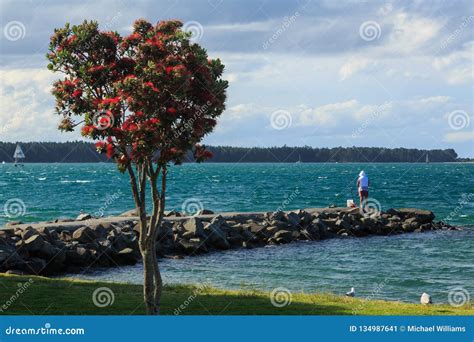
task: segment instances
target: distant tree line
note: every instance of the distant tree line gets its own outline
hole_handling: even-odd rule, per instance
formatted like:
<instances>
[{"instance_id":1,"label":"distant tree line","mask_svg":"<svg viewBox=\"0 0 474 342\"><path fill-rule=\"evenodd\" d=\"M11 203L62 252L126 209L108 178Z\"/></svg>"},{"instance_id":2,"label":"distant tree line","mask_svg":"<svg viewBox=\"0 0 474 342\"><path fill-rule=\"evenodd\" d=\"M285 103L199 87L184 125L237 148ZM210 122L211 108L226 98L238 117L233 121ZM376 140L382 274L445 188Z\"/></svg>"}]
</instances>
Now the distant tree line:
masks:
<instances>
[{"instance_id":1,"label":"distant tree line","mask_svg":"<svg viewBox=\"0 0 474 342\"><path fill-rule=\"evenodd\" d=\"M217 146L209 146L208 148L213 154L213 158L207 162L275 162L294 163L299 161L303 162L413 162L425 162L427 154L430 162L444 162L465 161L465 159L459 159L454 149L421 150L417 149L369 147L336 147L332 148L294 147L285 146L279 147L255 147L251 148L243 147ZM81 141L75 142L43 142L21 143L20 144L26 156L24 162L62 162L66 163L77 162L107 162L107 157L96 152L95 144ZM0 142L0 161L12 162L16 143ZM188 160L194 160L189 156Z\"/></svg>"}]
</instances>

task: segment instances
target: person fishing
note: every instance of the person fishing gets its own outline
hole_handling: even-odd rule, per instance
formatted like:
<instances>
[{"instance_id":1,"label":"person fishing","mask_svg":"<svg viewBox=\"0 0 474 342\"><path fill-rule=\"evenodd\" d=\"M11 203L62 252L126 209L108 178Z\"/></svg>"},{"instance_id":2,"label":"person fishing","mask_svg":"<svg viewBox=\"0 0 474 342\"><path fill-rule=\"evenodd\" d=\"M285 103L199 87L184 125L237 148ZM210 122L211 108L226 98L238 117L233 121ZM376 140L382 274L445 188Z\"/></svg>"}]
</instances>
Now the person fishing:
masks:
<instances>
[{"instance_id":1,"label":"person fishing","mask_svg":"<svg viewBox=\"0 0 474 342\"><path fill-rule=\"evenodd\" d=\"M360 202L360 209L364 211L366 202L368 198L369 182L368 176L367 176L363 170L359 172L359 176L357 180L357 185L359 194Z\"/></svg>"}]
</instances>

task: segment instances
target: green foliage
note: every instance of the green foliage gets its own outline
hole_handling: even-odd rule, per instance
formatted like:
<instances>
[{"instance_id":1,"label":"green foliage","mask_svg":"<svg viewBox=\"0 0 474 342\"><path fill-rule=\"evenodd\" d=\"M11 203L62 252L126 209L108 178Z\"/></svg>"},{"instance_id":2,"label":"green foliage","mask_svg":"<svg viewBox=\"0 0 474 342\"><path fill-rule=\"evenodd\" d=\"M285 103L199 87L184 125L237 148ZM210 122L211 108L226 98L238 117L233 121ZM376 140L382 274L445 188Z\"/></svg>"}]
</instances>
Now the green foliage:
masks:
<instances>
[{"instance_id":1,"label":"green foliage","mask_svg":"<svg viewBox=\"0 0 474 342\"><path fill-rule=\"evenodd\" d=\"M216 123L216 119L225 109L226 91L228 84L222 77L224 67L219 59L209 60L205 49L190 41L191 35L181 30L182 22L175 20L159 22L154 26L142 18L134 23L132 34L123 38L116 32L103 32L96 21L85 21L81 24L72 26L68 23L62 28L56 29L51 39L47 56L49 69L67 76L55 82L52 92L56 99L56 112L63 117L59 127L62 131L72 131L80 124L82 136L98 141L96 150L107 153L108 158L113 158L122 170L130 165L153 161L160 166L166 166L169 162L180 163L188 151L195 147L194 153L198 161L211 155L199 143L205 135L212 131ZM80 117L78 122L74 117Z\"/></svg>"}]
</instances>

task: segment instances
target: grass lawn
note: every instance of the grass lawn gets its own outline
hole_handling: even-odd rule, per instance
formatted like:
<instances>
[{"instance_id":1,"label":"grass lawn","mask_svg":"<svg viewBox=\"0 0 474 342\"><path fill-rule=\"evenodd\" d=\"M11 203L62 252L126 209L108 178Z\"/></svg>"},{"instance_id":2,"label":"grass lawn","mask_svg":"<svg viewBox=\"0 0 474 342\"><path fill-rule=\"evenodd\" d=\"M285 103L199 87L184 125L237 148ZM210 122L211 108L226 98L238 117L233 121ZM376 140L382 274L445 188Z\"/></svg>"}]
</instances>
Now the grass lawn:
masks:
<instances>
[{"instance_id":1,"label":"grass lawn","mask_svg":"<svg viewBox=\"0 0 474 342\"><path fill-rule=\"evenodd\" d=\"M192 286L173 285L165 287L162 299L162 314L172 315L177 312L183 315L351 315L355 314L362 315L474 315L474 309L472 304L457 308L446 305L436 305L424 306L420 304L408 304L396 302L369 300L324 294L293 293L291 303L282 307L272 306L269 293L257 291L239 290L234 291L209 288L200 289ZM138 285L115 283L83 281L70 279L54 279L32 276L0 275L0 314L9 315L135 315L144 313L142 299L142 287ZM114 300L112 304L104 307L97 307L92 300L94 291L101 287L106 287L113 291ZM18 294L20 288L24 292ZM28 285L23 285L29 281Z\"/></svg>"}]
</instances>

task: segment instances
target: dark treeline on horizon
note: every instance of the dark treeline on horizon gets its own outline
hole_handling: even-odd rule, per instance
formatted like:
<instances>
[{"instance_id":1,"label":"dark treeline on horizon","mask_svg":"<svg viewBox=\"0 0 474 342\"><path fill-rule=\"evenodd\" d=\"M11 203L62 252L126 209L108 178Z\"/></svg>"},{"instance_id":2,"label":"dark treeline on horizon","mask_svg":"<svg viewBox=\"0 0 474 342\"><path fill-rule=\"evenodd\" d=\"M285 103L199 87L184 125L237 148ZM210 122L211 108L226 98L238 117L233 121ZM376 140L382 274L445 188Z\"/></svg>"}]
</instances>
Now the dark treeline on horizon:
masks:
<instances>
[{"instance_id":1,"label":"dark treeline on horizon","mask_svg":"<svg viewBox=\"0 0 474 342\"><path fill-rule=\"evenodd\" d=\"M457 154L453 149L437 150L426 150L399 148L361 147L342 147L326 148L298 147L256 147L252 148L223 146L209 146L208 148L215 156L208 162L280 162L293 163L298 161L307 162L425 162L427 154L430 162L450 162L459 161ZM93 143L78 141L76 142L42 142L20 143L26 157L24 162L107 162L106 156L98 154ZM0 161L12 162L16 143L0 142ZM189 161L193 160L189 154Z\"/></svg>"}]
</instances>

